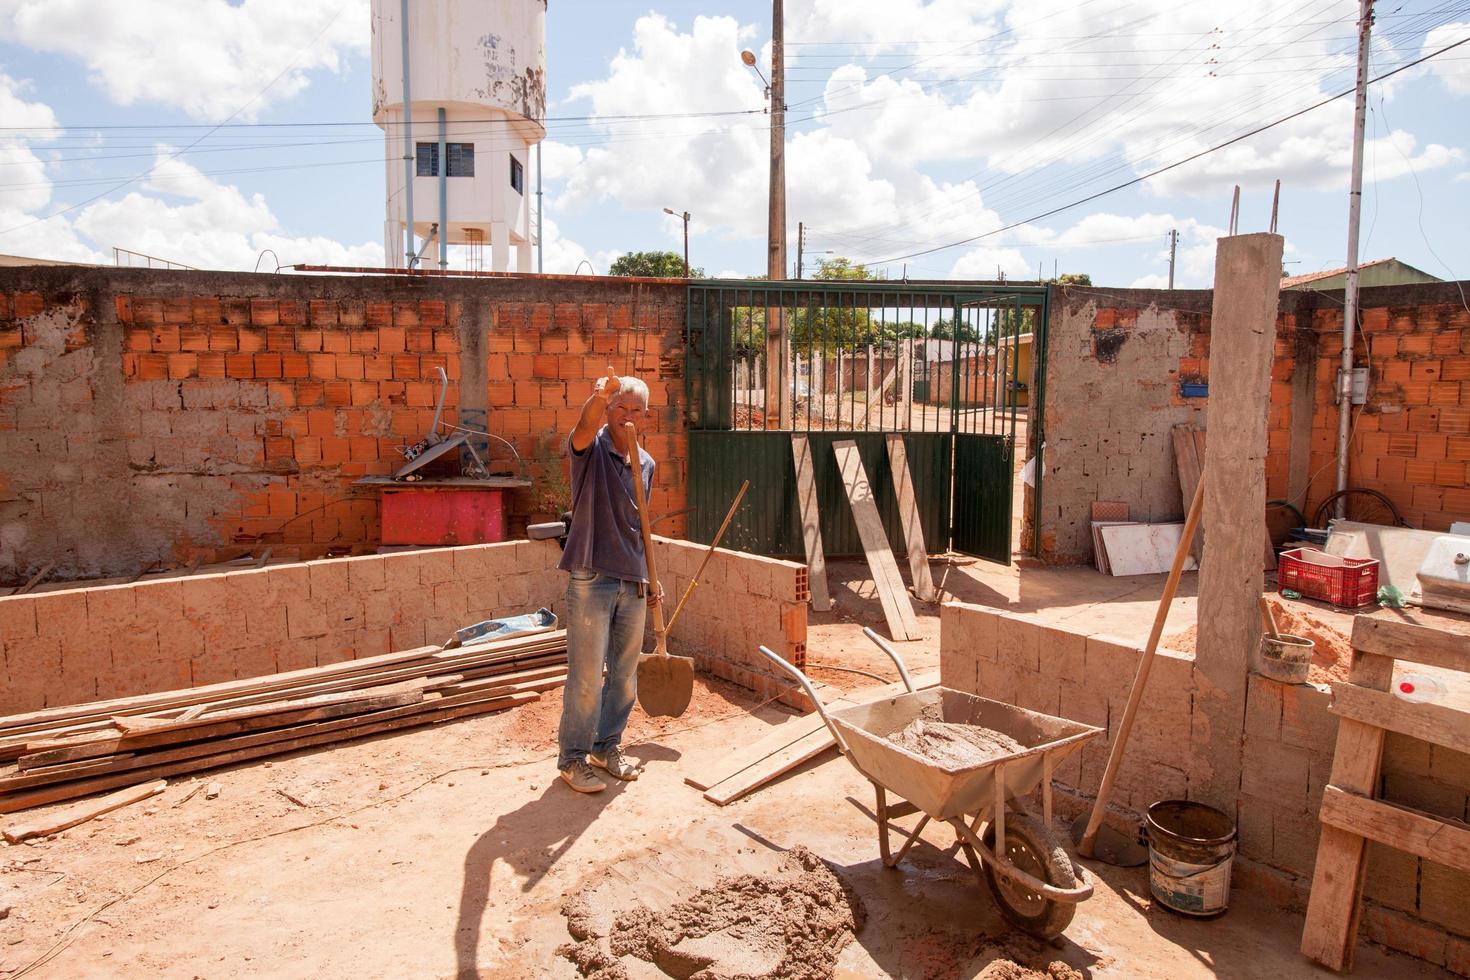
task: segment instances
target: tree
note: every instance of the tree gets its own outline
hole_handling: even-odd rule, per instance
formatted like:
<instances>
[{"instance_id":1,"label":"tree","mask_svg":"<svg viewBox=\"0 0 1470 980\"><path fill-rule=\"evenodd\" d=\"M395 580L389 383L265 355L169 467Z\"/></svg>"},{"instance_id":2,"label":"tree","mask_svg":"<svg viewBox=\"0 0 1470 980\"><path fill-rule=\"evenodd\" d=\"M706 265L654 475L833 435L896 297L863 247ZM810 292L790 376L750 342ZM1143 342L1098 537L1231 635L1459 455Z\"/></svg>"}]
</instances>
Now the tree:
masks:
<instances>
[{"instance_id":1,"label":"tree","mask_svg":"<svg viewBox=\"0 0 1470 980\"><path fill-rule=\"evenodd\" d=\"M609 268L609 274L615 276L630 276L676 278L684 278L684 260L680 254L672 251L640 251L627 253L618 257ZM691 267L689 273L691 278L703 278L705 274L704 269Z\"/></svg>"}]
</instances>

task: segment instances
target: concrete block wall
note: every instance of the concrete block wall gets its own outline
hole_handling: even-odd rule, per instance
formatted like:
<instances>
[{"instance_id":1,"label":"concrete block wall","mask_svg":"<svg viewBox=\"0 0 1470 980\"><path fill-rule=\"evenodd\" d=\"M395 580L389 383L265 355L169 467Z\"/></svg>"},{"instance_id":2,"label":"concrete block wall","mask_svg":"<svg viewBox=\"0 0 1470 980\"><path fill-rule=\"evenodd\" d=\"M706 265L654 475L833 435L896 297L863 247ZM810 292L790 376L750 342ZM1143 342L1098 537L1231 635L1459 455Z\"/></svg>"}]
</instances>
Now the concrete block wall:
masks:
<instances>
[{"instance_id":1,"label":"concrete block wall","mask_svg":"<svg viewBox=\"0 0 1470 980\"><path fill-rule=\"evenodd\" d=\"M1038 533L1042 558L1059 563L1091 561L1090 505L1095 499L1128 501L1136 520L1179 520L1184 512L1170 432L1176 423L1206 426L1206 399L1182 397L1183 382L1209 383L1211 291L1111 289L1071 286L1058 289L1049 326L1041 521L1034 529L1029 506L1024 516L1024 539ZM1461 299L1460 283L1365 288L1358 361L1371 367L1369 400L1357 417L1350 449L1350 484L1385 492L1412 526L1441 530L1470 516L1470 316ZM1289 291L1281 295L1268 404L1267 498L1290 499L1309 516L1334 488L1337 420L1333 389L1341 355L1342 305L1339 295Z\"/></svg>"},{"instance_id":2,"label":"concrete block wall","mask_svg":"<svg viewBox=\"0 0 1470 980\"><path fill-rule=\"evenodd\" d=\"M1055 786L1080 801L1094 799L1142 652L1138 642L1042 623L1036 617L951 601L941 608L941 682L946 686L1107 729L1057 770ZM1247 686L1241 780L1236 813L1241 858L1236 870L1273 890L1283 900L1304 908L1316 855L1321 797L1329 776L1337 729L1329 690L1313 685L1285 685L1252 675ZM1470 977L1470 876L1373 844L1365 890L1364 936ZM1160 649L1152 666L1147 689L1115 786L1113 802L1135 822L1149 804L1161 799L1191 797L1191 784L1209 770L1212 762L1192 747L1204 714L1195 710L1194 662L1190 656ZM1470 821L1470 756L1391 734L1385 752L1380 796L1455 820Z\"/></svg>"},{"instance_id":3,"label":"concrete block wall","mask_svg":"<svg viewBox=\"0 0 1470 980\"><path fill-rule=\"evenodd\" d=\"M670 652L695 658L696 668L797 707L808 707L797 685L759 653L758 647L763 644L799 668L806 665L807 613L810 598L808 568L803 564L717 548L669 636ZM656 560L669 605L667 615L671 614L709 548L696 543L655 536Z\"/></svg>"},{"instance_id":4,"label":"concrete block wall","mask_svg":"<svg viewBox=\"0 0 1470 980\"><path fill-rule=\"evenodd\" d=\"M264 568L0 598L0 714L193 686L308 667L444 642L456 628L500 615L560 607L565 579L554 567L560 553L554 543L523 541L274 565Z\"/></svg>"},{"instance_id":5,"label":"concrete block wall","mask_svg":"<svg viewBox=\"0 0 1470 980\"><path fill-rule=\"evenodd\" d=\"M363 549L378 541L378 494L352 485L359 477L391 473L403 460L396 447L421 439L432 423L440 367L450 379L445 418L452 423L481 426L515 446L536 485L511 496L509 530L559 512L569 499L563 437L607 365L648 381L653 413L644 442L660 463L651 505L656 513L676 512L685 502L687 443L682 430L684 283L617 279L295 276L73 267L0 268L0 585L22 582L51 563L51 581L132 575L151 565L182 566L199 555L211 561L270 546L276 556L311 558ZM510 459L504 444L491 442L493 459ZM682 515L661 526L682 535Z\"/></svg>"}]
</instances>

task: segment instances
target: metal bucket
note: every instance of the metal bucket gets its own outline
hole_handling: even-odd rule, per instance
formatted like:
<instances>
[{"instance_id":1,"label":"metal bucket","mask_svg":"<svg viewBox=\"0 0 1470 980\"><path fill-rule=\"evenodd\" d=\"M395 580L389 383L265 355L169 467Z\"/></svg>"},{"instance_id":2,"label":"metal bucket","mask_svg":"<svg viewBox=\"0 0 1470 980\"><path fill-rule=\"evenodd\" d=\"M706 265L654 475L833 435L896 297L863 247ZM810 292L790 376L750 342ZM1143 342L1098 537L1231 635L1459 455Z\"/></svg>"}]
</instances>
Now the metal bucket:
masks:
<instances>
[{"instance_id":1,"label":"metal bucket","mask_svg":"<svg viewBox=\"0 0 1470 980\"><path fill-rule=\"evenodd\" d=\"M1148 807L1146 829L1150 860L1150 891L1157 900L1170 909L1188 915L1206 917L1224 913L1228 904L1232 865L1236 847L1236 828L1232 819L1220 811L1196 802L1171 800L1158 802Z\"/></svg>"},{"instance_id":2,"label":"metal bucket","mask_svg":"<svg viewBox=\"0 0 1470 980\"><path fill-rule=\"evenodd\" d=\"M1283 633L1276 640L1268 635L1262 635L1258 672L1263 676L1283 683L1294 684L1307 683L1314 646L1314 640Z\"/></svg>"}]
</instances>

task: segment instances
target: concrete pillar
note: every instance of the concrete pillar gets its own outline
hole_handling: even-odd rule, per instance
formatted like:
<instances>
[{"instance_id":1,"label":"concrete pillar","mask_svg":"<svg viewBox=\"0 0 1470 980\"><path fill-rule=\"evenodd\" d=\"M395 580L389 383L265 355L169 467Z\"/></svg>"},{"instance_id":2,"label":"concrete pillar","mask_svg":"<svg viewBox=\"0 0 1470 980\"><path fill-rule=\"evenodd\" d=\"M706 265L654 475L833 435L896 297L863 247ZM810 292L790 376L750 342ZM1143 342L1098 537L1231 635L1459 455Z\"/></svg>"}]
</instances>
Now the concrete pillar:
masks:
<instances>
[{"instance_id":1,"label":"concrete pillar","mask_svg":"<svg viewBox=\"0 0 1470 980\"><path fill-rule=\"evenodd\" d=\"M1217 247L1210 349L1210 388L1206 411L1208 442L1204 471L1205 491L1203 518L1205 531L1197 616L1196 690L1192 739L1198 784L1191 783L1190 795L1235 817L1240 780L1247 672L1263 631L1257 603L1263 587L1261 528L1264 520L1267 421L1283 240L1275 234L1251 234L1219 239Z\"/></svg>"},{"instance_id":2,"label":"concrete pillar","mask_svg":"<svg viewBox=\"0 0 1470 980\"><path fill-rule=\"evenodd\" d=\"M509 271L509 226L504 222L491 222L490 231L491 257L490 271L502 272Z\"/></svg>"},{"instance_id":3,"label":"concrete pillar","mask_svg":"<svg viewBox=\"0 0 1470 980\"><path fill-rule=\"evenodd\" d=\"M522 241L516 245L516 271L522 273L531 273L536 271L532 258L531 244L527 241Z\"/></svg>"},{"instance_id":4,"label":"concrete pillar","mask_svg":"<svg viewBox=\"0 0 1470 980\"><path fill-rule=\"evenodd\" d=\"M1315 400L1317 353L1317 333L1310 328L1310 323L1303 325L1299 318L1295 338L1295 360L1291 385L1288 499L1305 512L1309 497L1311 443ZM1306 514L1307 521L1311 521L1311 514Z\"/></svg>"}]
</instances>

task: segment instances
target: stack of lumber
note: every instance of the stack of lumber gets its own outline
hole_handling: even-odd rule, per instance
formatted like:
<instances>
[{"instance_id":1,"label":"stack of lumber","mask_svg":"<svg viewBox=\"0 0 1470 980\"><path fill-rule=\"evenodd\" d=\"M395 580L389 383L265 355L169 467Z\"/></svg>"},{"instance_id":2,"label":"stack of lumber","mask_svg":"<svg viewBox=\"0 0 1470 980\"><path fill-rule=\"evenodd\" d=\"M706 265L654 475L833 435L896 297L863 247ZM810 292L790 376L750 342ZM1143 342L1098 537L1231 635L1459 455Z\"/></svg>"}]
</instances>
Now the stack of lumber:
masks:
<instances>
[{"instance_id":1,"label":"stack of lumber","mask_svg":"<svg viewBox=\"0 0 1470 980\"><path fill-rule=\"evenodd\" d=\"M12 812L165 777L214 768L309 747L513 707L539 698L540 692L564 685L566 677L566 631L552 631L447 650L428 647L289 672L193 688L55 708L0 719L0 813Z\"/></svg>"}]
</instances>

